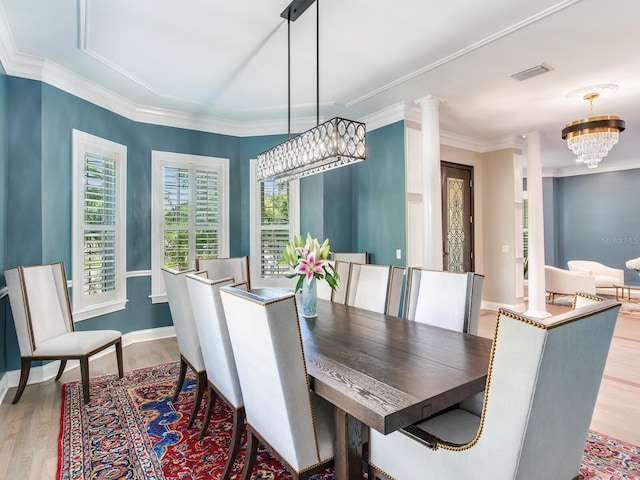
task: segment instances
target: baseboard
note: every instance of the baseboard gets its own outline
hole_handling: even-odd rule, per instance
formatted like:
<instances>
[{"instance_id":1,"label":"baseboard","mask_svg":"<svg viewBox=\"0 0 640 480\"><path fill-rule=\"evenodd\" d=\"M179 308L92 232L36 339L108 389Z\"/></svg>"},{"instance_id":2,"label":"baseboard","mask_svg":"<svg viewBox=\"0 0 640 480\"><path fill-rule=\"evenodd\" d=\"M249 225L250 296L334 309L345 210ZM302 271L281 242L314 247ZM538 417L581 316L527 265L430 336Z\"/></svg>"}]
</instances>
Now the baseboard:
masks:
<instances>
[{"instance_id":1,"label":"baseboard","mask_svg":"<svg viewBox=\"0 0 640 480\"><path fill-rule=\"evenodd\" d=\"M9 387L8 384L8 375L5 373L0 379L0 403L1 405L7 392Z\"/></svg>"},{"instance_id":2,"label":"baseboard","mask_svg":"<svg viewBox=\"0 0 640 480\"><path fill-rule=\"evenodd\" d=\"M486 310L497 311L501 308L503 308L517 312L523 312L527 309L525 303L513 304L510 305L501 303L482 301L481 305L481 309Z\"/></svg>"},{"instance_id":3,"label":"baseboard","mask_svg":"<svg viewBox=\"0 0 640 480\"><path fill-rule=\"evenodd\" d=\"M175 337L175 329L173 326L135 331L123 334L122 339L123 347L137 343L166 338ZM56 377L60 362L58 361L52 361L42 366L32 367L29 376L28 385L39 383ZM9 388L18 387L20 376L20 370L7 371L0 381L0 403ZM90 361L101 357L115 351L115 347L110 347L90 357ZM75 368L79 368L79 362L74 360L68 361L64 372L70 371Z\"/></svg>"}]
</instances>

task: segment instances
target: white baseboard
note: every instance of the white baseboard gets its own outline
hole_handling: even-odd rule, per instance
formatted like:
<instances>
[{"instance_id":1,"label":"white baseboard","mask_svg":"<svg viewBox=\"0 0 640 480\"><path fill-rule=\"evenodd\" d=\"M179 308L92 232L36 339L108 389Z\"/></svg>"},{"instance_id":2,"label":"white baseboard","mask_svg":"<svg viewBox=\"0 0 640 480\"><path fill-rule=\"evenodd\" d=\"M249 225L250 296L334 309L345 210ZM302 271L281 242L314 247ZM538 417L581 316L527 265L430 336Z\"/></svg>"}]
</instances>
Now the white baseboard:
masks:
<instances>
[{"instance_id":1,"label":"white baseboard","mask_svg":"<svg viewBox=\"0 0 640 480\"><path fill-rule=\"evenodd\" d=\"M503 308L517 312L523 312L527 309L525 303L513 304L507 304L491 302L483 301L482 300L481 309L485 309L497 312L500 308Z\"/></svg>"},{"instance_id":2,"label":"white baseboard","mask_svg":"<svg viewBox=\"0 0 640 480\"><path fill-rule=\"evenodd\" d=\"M122 338L123 347L137 343L166 338L175 337L175 327L169 326L130 332L123 335ZM41 366L31 368L28 383L29 385L39 383L56 377L60 362L58 361L53 361ZM13 370L5 373L0 380L0 403L2 402L9 388L18 387L20 376L20 370ZM115 351L115 347L113 346L98 353L91 357L90 361L101 357ZM68 361L64 372L66 372L79 367L79 361Z\"/></svg>"}]
</instances>

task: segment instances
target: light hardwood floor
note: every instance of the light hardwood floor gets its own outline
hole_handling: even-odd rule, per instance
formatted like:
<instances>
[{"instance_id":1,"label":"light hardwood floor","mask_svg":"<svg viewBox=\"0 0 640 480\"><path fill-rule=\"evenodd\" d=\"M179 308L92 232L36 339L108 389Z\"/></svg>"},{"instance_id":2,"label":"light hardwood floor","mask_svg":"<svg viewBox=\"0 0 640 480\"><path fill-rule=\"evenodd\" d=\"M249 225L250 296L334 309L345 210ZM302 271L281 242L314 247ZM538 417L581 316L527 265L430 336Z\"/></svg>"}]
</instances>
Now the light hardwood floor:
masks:
<instances>
[{"instance_id":1,"label":"light hardwood floor","mask_svg":"<svg viewBox=\"0 0 640 480\"><path fill-rule=\"evenodd\" d=\"M65 382L80 379L79 368L64 373L60 382L48 381L27 387L18 405L10 405L15 389L10 389L0 407L0 479L55 479L56 473L61 401L61 385ZM591 429L640 446L640 320L619 316L591 426ZM127 346L124 350L125 370L178 360L178 351L175 339L164 339ZM90 368L92 376L117 372L115 355L111 354L91 361ZM496 316L495 312L483 311L481 317L480 334L492 338ZM549 306L549 312L560 312L564 307Z\"/></svg>"}]
</instances>

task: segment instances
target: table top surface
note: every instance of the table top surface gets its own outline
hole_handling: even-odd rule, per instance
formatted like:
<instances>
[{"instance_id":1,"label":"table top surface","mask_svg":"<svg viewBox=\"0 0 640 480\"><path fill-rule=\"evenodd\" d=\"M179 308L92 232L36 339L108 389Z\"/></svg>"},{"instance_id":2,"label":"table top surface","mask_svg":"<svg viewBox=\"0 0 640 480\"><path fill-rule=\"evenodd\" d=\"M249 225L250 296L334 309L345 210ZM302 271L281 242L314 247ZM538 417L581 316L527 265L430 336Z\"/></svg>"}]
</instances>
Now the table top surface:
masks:
<instances>
[{"instance_id":1,"label":"table top surface","mask_svg":"<svg viewBox=\"0 0 640 480\"><path fill-rule=\"evenodd\" d=\"M456 332L336 303L318 299L317 306L318 317L310 320L299 315L308 372L313 379L313 388L318 394L363 423L385 434L421 420L455 404L459 401L483 390L485 386L491 347L491 339Z\"/></svg>"}]
</instances>

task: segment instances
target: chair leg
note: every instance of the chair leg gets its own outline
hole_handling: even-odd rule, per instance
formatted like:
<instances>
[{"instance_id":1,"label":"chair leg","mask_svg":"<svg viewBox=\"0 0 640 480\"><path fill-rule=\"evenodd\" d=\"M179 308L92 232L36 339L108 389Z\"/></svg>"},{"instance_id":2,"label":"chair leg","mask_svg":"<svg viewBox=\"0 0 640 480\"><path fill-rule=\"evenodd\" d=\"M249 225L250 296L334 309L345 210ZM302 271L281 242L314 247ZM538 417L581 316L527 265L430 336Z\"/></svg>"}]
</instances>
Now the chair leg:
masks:
<instances>
[{"instance_id":1,"label":"chair leg","mask_svg":"<svg viewBox=\"0 0 640 480\"><path fill-rule=\"evenodd\" d=\"M62 359L60 362L60 364L58 372L55 378L55 381L58 381L64 372L65 366L66 368L67 361L66 359Z\"/></svg>"},{"instance_id":2,"label":"chair leg","mask_svg":"<svg viewBox=\"0 0 640 480\"><path fill-rule=\"evenodd\" d=\"M249 429L248 435L245 460L244 463L244 468L242 474L242 480L250 480L251 475L255 461L256 457L258 444L258 440L253 433Z\"/></svg>"},{"instance_id":3,"label":"chair leg","mask_svg":"<svg viewBox=\"0 0 640 480\"><path fill-rule=\"evenodd\" d=\"M187 366L187 364L183 358L181 356L180 370L179 377L173 399L171 401L176 402L181 391L183 386L186 374Z\"/></svg>"},{"instance_id":4,"label":"chair leg","mask_svg":"<svg viewBox=\"0 0 640 480\"><path fill-rule=\"evenodd\" d=\"M121 337L115 345L118 370L119 378L122 379L123 377L124 372L123 367L123 359L122 344L122 340Z\"/></svg>"},{"instance_id":5,"label":"chair leg","mask_svg":"<svg viewBox=\"0 0 640 480\"><path fill-rule=\"evenodd\" d=\"M222 476L222 480L228 480L230 476L233 465L238 452L244 428L245 411L243 407L235 409L234 407L233 418L233 424L232 437L230 445L226 464Z\"/></svg>"},{"instance_id":6,"label":"chair leg","mask_svg":"<svg viewBox=\"0 0 640 480\"><path fill-rule=\"evenodd\" d=\"M89 373L89 361L88 356L83 356L85 357L80 358L80 363L81 377L83 389L84 404L88 404L90 400L90 396Z\"/></svg>"},{"instance_id":7,"label":"chair leg","mask_svg":"<svg viewBox=\"0 0 640 480\"><path fill-rule=\"evenodd\" d=\"M18 388L14 397L12 404L16 404L20 399L27 384L28 379L30 371L31 361L29 358L22 357L21 360L21 373Z\"/></svg>"},{"instance_id":8,"label":"chair leg","mask_svg":"<svg viewBox=\"0 0 640 480\"><path fill-rule=\"evenodd\" d=\"M200 442L204 437L210 421L211 416L213 413L215 406L217 395L215 391L210 385L208 388L208 401L203 422L200 431L198 439Z\"/></svg>"},{"instance_id":9,"label":"chair leg","mask_svg":"<svg viewBox=\"0 0 640 480\"><path fill-rule=\"evenodd\" d=\"M201 403L207 381L206 372L207 371L197 372L196 396L193 408L187 427L191 428L197 416Z\"/></svg>"}]
</instances>

